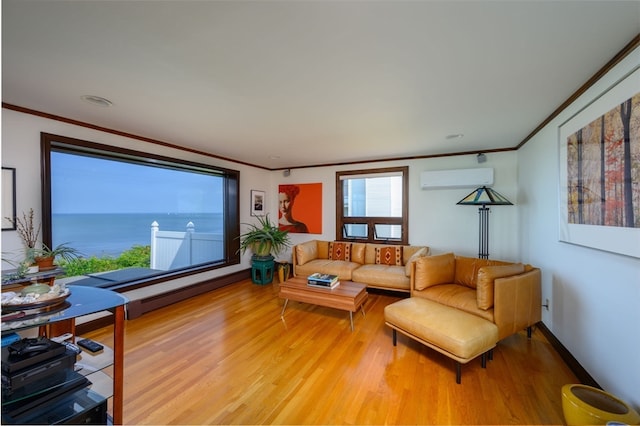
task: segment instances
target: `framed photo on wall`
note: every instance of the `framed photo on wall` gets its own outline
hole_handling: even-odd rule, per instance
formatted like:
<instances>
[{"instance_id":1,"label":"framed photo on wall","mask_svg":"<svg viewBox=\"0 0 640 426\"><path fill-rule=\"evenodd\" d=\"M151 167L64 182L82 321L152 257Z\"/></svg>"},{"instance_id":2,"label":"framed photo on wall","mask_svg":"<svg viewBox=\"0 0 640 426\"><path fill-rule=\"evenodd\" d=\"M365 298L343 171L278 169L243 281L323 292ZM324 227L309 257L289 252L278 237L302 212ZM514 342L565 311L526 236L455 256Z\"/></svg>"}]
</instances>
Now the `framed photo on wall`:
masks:
<instances>
[{"instance_id":1,"label":"framed photo on wall","mask_svg":"<svg viewBox=\"0 0 640 426\"><path fill-rule=\"evenodd\" d=\"M9 230L15 230L16 228L15 224L16 214L16 169L14 168L2 167L2 231ZM11 218L12 220L6 219Z\"/></svg>"},{"instance_id":2,"label":"framed photo on wall","mask_svg":"<svg viewBox=\"0 0 640 426\"><path fill-rule=\"evenodd\" d=\"M640 179L636 171L640 168L640 68L636 68L631 73L611 87L559 127L559 237L560 241L640 258Z\"/></svg>"},{"instance_id":3,"label":"framed photo on wall","mask_svg":"<svg viewBox=\"0 0 640 426\"><path fill-rule=\"evenodd\" d=\"M266 206L265 197L265 191L251 190L251 198L250 202L251 210L251 216L265 216L265 204Z\"/></svg>"}]
</instances>

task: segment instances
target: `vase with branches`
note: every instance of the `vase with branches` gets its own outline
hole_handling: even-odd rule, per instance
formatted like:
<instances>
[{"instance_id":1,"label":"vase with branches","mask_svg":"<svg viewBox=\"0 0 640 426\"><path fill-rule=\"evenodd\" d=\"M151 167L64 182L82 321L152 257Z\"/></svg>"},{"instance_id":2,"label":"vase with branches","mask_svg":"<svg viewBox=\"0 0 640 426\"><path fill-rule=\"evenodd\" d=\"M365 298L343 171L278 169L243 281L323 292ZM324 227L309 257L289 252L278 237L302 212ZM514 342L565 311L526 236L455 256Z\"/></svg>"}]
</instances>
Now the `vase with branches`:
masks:
<instances>
[{"instance_id":1,"label":"vase with branches","mask_svg":"<svg viewBox=\"0 0 640 426\"><path fill-rule=\"evenodd\" d=\"M27 265L38 265L38 269L42 271L55 268L54 261L58 256L68 262L80 257L80 253L75 249L66 243L60 244L52 249L45 244L39 245L38 240L41 229L41 224L36 224L34 211L31 207L27 213L23 212L21 217L11 218L6 217L14 224L15 228L25 247L25 260L22 262ZM29 272L38 272L35 268Z\"/></svg>"},{"instance_id":2,"label":"vase with branches","mask_svg":"<svg viewBox=\"0 0 640 426\"><path fill-rule=\"evenodd\" d=\"M37 248L36 248L41 229L41 225L35 223L35 213L32 207L28 212L23 212L21 217L14 217L16 218L7 217L6 219L10 221L15 227L19 237L22 241L25 248L25 255L26 257L25 262L32 264L34 263L34 259L37 254Z\"/></svg>"},{"instance_id":3,"label":"vase with branches","mask_svg":"<svg viewBox=\"0 0 640 426\"><path fill-rule=\"evenodd\" d=\"M37 255L37 246L41 228L39 223L36 225L34 209L30 208L28 212L22 212L22 216L10 217L5 218L11 222L15 229L24 246L25 259L19 265L16 272L22 276L26 273L38 272L35 259ZM11 261L7 263L13 264Z\"/></svg>"}]
</instances>

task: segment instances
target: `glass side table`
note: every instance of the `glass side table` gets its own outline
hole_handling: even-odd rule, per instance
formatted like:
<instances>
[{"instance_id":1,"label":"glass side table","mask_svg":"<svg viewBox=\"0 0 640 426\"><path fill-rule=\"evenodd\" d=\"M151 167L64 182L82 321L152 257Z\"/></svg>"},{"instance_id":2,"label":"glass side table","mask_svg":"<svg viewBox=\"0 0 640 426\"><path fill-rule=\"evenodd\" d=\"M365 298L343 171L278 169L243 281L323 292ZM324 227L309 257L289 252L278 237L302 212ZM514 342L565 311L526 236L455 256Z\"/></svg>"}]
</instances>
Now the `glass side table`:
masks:
<instances>
[{"instance_id":1,"label":"glass side table","mask_svg":"<svg viewBox=\"0 0 640 426\"><path fill-rule=\"evenodd\" d=\"M67 285L71 293L61 308L37 314L28 315L14 320L2 321L1 326L2 334L35 328L45 330L44 334L48 335L48 331L56 324L66 321L73 321L77 318L103 311L110 311L113 315L113 357L112 362L106 364L113 366L112 388L113 406L113 424L123 424L123 390L124 330L124 308L128 301L126 297L118 293L106 289Z\"/></svg>"}]
</instances>

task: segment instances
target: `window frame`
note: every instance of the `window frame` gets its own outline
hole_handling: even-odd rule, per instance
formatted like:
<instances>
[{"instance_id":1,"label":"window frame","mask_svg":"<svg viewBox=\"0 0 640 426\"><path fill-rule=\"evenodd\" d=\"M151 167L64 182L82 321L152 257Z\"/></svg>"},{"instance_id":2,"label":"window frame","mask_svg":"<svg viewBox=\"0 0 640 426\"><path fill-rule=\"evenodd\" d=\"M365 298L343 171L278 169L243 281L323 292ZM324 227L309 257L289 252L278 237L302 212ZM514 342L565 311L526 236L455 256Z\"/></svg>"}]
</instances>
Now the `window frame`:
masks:
<instances>
[{"instance_id":1,"label":"window frame","mask_svg":"<svg viewBox=\"0 0 640 426\"><path fill-rule=\"evenodd\" d=\"M336 241L346 241L381 244L395 244L408 245L409 218L408 214L409 196L409 166L404 166L400 167L394 167L358 170L340 171L336 172ZM384 175L391 173L402 173L402 217L374 217L356 216L344 217L344 203L343 180L349 176L364 175L369 175L374 179L376 174ZM376 238L375 233L375 225L401 225L401 239ZM362 224L367 226L367 238L349 238L344 236L344 227L349 224Z\"/></svg>"},{"instance_id":2,"label":"window frame","mask_svg":"<svg viewBox=\"0 0 640 426\"><path fill-rule=\"evenodd\" d=\"M224 195L225 199L223 217L224 217L225 255L224 259L170 271L147 278L119 282L107 288L114 290L128 290L164 282L178 278L233 265L240 263L239 245L240 225L239 186L240 172L231 169L179 159L83 140L41 132L41 139L42 227L42 235L43 243L50 247L52 243L51 156L52 151L102 158L119 161L129 161L143 165L171 167L182 170L204 170L224 176Z\"/></svg>"}]
</instances>

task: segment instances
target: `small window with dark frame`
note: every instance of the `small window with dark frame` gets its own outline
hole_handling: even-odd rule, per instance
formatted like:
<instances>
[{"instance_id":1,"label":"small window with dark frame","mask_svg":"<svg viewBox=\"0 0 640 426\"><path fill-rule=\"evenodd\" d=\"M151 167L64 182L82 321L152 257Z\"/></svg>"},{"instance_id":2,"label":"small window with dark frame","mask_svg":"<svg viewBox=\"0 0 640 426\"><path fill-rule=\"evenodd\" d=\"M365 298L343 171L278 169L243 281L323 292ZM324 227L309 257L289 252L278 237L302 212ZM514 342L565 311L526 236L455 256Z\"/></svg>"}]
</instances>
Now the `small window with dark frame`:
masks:
<instances>
[{"instance_id":1,"label":"small window with dark frame","mask_svg":"<svg viewBox=\"0 0 640 426\"><path fill-rule=\"evenodd\" d=\"M396 167L394 168L374 169L340 172L336 172L336 239L368 242L385 243L408 244L408 167Z\"/></svg>"}]
</instances>

